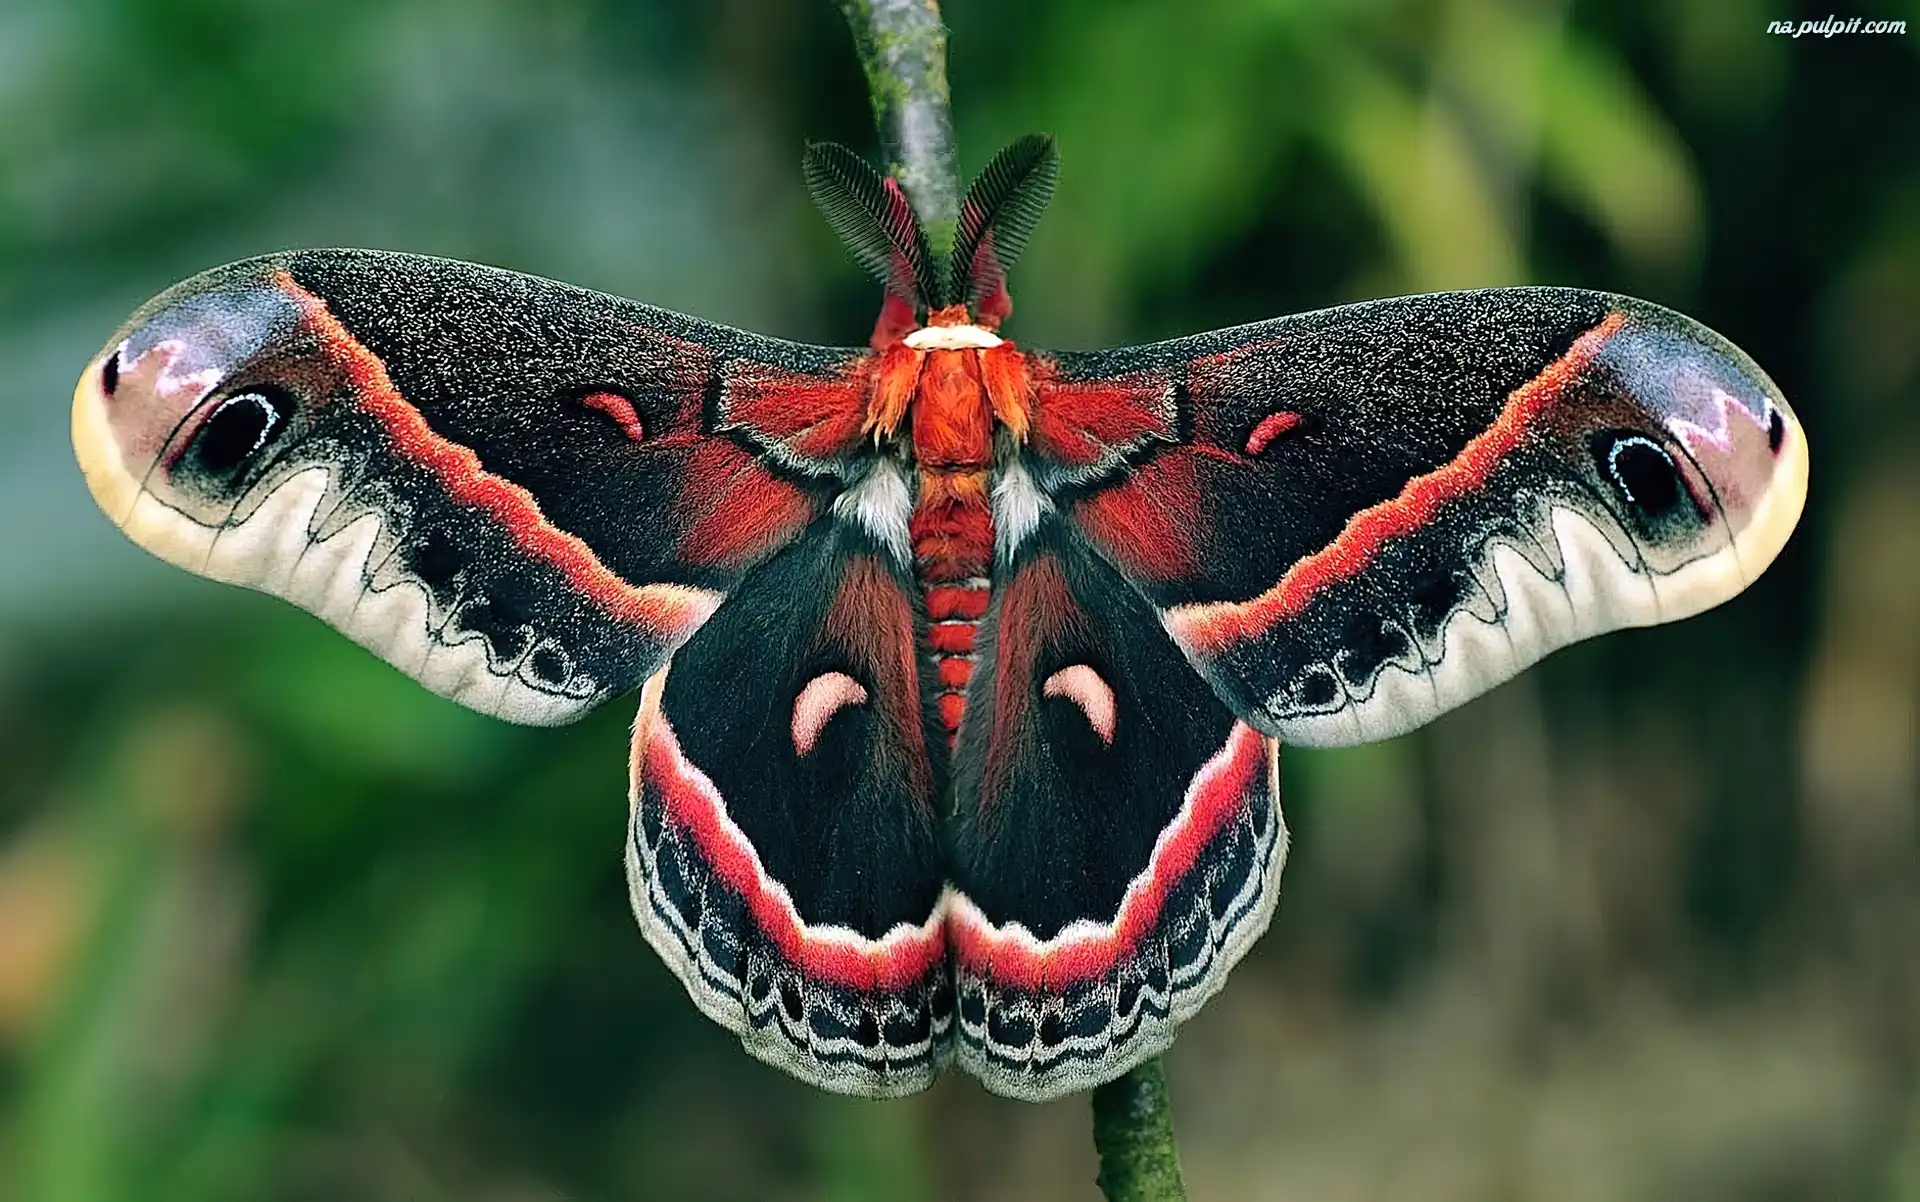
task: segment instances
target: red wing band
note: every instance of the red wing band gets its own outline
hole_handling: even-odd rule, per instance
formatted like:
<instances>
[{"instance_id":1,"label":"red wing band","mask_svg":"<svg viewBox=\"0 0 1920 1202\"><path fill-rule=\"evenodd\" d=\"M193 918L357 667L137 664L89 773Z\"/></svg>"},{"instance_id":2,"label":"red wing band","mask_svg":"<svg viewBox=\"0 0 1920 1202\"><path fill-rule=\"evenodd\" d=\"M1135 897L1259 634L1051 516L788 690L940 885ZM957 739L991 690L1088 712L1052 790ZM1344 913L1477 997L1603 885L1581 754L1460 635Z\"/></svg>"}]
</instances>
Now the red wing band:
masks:
<instances>
[{"instance_id":1,"label":"red wing band","mask_svg":"<svg viewBox=\"0 0 1920 1202\"><path fill-rule=\"evenodd\" d=\"M963 892L948 894L958 1000L961 1064L994 1093L1037 1101L1099 1085L1169 1046L1177 1028L1223 985L1229 970L1266 928L1276 902L1289 839L1280 806L1278 744L1237 723L1225 743L1195 774L1175 819L1161 833L1148 864L1129 885L1117 913L1108 921L1081 920L1042 941L1018 923L995 926Z\"/></svg>"}]
</instances>

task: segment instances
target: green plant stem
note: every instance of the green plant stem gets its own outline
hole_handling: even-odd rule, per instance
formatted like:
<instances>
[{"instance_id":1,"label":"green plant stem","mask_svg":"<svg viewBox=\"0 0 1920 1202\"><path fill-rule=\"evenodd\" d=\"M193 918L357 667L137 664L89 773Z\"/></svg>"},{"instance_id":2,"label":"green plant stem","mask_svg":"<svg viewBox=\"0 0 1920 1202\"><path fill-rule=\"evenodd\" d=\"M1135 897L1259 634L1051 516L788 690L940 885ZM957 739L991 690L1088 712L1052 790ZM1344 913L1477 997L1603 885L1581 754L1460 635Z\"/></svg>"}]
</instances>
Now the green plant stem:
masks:
<instances>
[{"instance_id":1,"label":"green plant stem","mask_svg":"<svg viewBox=\"0 0 1920 1202\"><path fill-rule=\"evenodd\" d=\"M1092 1094L1093 1134L1100 1165L1097 1181L1108 1202L1185 1202L1186 1194L1182 1180L1163 1071L1157 1057L1144 1062L1117 1079L1097 1088Z\"/></svg>"},{"instance_id":2,"label":"green plant stem","mask_svg":"<svg viewBox=\"0 0 1920 1202\"><path fill-rule=\"evenodd\" d=\"M899 181L919 219L936 260L943 260L952 248L959 207L958 170L946 67L946 32L936 0L836 0L850 26L869 89L881 145L889 173Z\"/></svg>"}]
</instances>

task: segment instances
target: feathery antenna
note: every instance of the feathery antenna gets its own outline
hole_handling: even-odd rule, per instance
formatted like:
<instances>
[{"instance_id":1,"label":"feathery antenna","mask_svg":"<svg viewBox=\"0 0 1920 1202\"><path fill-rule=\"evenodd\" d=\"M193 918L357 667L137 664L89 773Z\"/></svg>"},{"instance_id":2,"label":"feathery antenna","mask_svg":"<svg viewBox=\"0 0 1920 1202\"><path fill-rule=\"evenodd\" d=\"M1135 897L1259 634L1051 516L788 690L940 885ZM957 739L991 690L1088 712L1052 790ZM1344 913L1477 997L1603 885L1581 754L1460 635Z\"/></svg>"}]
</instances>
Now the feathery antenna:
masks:
<instances>
[{"instance_id":1,"label":"feathery antenna","mask_svg":"<svg viewBox=\"0 0 1920 1202\"><path fill-rule=\"evenodd\" d=\"M996 154L971 184L962 203L950 273L952 295L963 298L984 316L1000 307L1011 309L1004 297L1006 274L1025 246L1053 192L1059 173L1059 155L1052 136L1032 133L1017 140Z\"/></svg>"},{"instance_id":2,"label":"feathery antenna","mask_svg":"<svg viewBox=\"0 0 1920 1202\"><path fill-rule=\"evenodd\" d=\"M903 191L896 182L882 175L852 150L835 143L809 143L803 161L806 182L816 206L859 263L877 277L892 295L908 304L932 310L946 303L945 281L933 270L925 236Z\"/></svg>"}]
</instances>

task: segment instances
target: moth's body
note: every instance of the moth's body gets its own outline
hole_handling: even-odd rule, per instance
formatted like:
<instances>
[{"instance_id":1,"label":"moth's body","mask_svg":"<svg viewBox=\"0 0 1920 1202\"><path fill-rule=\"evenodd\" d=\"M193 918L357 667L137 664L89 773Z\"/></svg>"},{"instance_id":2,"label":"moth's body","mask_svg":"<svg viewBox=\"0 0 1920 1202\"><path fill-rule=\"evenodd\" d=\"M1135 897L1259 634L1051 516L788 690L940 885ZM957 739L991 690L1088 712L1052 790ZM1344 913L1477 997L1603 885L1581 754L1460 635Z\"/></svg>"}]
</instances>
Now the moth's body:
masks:
<instances>
[{"instance_id":1,"label":"moth's body","mask_svg":"<svg viewBox=\"0 0 1920 1202\"><path fill-rule=\"evenodd\" d=\"M825 1087L877 1096L921 1089L952 1059L999 1092L1034 1099L1100 1083L1166 1046L1267 924L1288 840L1279 805L1278 744L1345 745L1409 730L1577 638L1696 613L1740 591L1782 548L1805 498L1806 441L1777 389L1742 353L1697 323L1641 300L1569 289L1511 289L1382 300L1118 351L1050 353L1003 340L1004 274L1051 179L1051 145L1030 138L1001 156L969 194L950 277L935 273L903 197L841 151L808 159L817 198L890 295L868 348L798 346L514 273L405 255L319 250L253 259L191 279L143 307L85 370L74 395L74 445L95 498L134 540L185 568L289 597L450 699L518 722L555 723L637 690L626 863L639 926L701 1007L766 1060Z\"/></svg>"},{"instance_id":2,"label":"moth's body","mask_svg":"<svg viewBox=\"0 0 1920 1202\"><path fill-rule=\"evenodd\" d=\"M1004 436L1016 444L1026 433L1028 381L1025 354L990 330L973 323L964 305L932 313L928 324L877 346L864 427L882 446L905 442L916 483L908 525L915 575L922 589L929 621L923 650L932 667L939 715L951 741L957 737L975 659L976 626L987 611L994 558L994 519L991 504L997 441Z\"/></svg>"}]
</instances>

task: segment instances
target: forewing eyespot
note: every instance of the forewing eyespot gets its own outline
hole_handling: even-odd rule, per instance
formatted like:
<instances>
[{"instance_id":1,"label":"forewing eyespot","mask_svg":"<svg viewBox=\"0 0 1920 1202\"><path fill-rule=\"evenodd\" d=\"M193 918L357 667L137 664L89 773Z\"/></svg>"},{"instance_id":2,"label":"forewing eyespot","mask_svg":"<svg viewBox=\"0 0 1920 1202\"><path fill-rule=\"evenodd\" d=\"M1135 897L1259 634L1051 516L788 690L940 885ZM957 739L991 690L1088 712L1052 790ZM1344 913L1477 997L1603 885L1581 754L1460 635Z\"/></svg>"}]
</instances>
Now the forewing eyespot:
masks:
<instances>
[{"instance_id":1,"label":"forewing eyespot","mask_svg":"<svg viewBox=\"0 0 1920 1202\"><path fill-rule=\"evenodd\" d=\"M1609 481L1627 503L1650 517L1664 517L1678 505L1685 493L1677 466L1665 448L1643 435L1618 432L1601 435L1595 448L1596 457Z\"/></svg>"},{"instance_id":2,"label":"forewing eyespot","mask_svg":"<svg viewBox=\"0 0 1920 1202\"><path fill-rule=\"evenodd\" d=\"M190 450L195 465L210 474L227 475L238 469L269 443L283 428L292 409L291 398L281 389L257 385L232 394L219 401L194 435Z\"/></svg>"}]
</instances>

